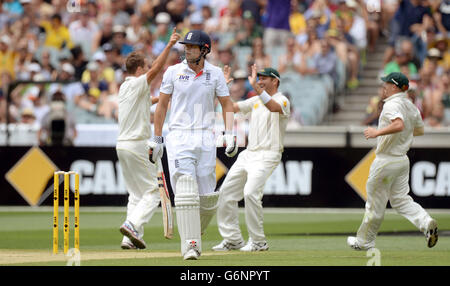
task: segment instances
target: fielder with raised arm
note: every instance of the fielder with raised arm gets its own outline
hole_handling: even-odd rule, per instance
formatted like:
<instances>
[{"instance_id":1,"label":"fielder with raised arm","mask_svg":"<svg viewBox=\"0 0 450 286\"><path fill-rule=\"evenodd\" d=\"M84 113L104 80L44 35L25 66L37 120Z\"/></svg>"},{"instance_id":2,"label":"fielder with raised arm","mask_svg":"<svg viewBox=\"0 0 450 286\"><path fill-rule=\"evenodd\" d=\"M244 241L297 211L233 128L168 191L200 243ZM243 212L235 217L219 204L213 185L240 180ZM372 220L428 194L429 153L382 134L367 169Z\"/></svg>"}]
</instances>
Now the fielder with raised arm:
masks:
<instances>
[{"instance_id":1,"label":"fielder with raised arm","mask_svg":"<svg viewBox=\"0 0 450 286\"><path fill-rule=\"evenodd\" d=\"M252 74L249 78L250 83L258 95L244 101L233 103L234 111L250 115L248 143L246 150L242 151L228 173L220 189L219 206L217 212L218 227L223 241L212 249L216 251L227 251L238 248L242 251L263 251L269 248L263 229L263 211L262 202L264 185L281 160L283 149L283 142L286 128L290 114L290 102L278 89L280 82L280 75L274 68L265 68L257 73L255 65L252 65ZM247 244L245 244L239 225L238 212L238 202L244 198L245 208L245 216L249 237Z\"/></svg>"},{"instance_id":2,"label":"fielder with raised arm","mask_svg":"<svg viewBox=\"0 0 450 286\"><path fill-rule=\"evenodd\" d=\"M407 97L406 92L409 86L409 79L401 73L393 72L382 78L384 82L382 99L384 103L380 117L378 129L368 127L364 132L366 139L377 138L376 157L371 166L366 186L367 196L365 215L357 233L356 237L348 237L347 244L355 250L366 250L375 247L375 241L378 230L383 220L388 200L395 210L410 221L425 235L428 247L432 247L437 243L438 235L437 222L418 204L409 196L409 178L410 164L407 155L413 140L413 136L420 136L424 134L424 125L419 110Z\"/></svg>"},{"instance_id":3,"label":"fielder with raised arm","mask_svg":"<svg viewBox=\"0 0 450 286\"><path fill-rule=\"evenodd\" d=\"M146 60L143 55L137 52L133 52L126 58L126 68L129 75L121 85L118 93L119 112L118 117L119 133L116 148L126 187L129 194L127 208L127 216L119 231L124 235L121 246L124 249L146 248L146 244L143 239L144 231L144 226L151 218L160 201L157 179L157 168L154 163L149 161L149 151L147 143L151 137L150 110L152 104L149 87L151 82L161 70L166 62L171 48L181 37L174 29L168 44L152 65L148 72Z\"/></svg>"},{"instance_id":4,"label":"fielder with raised arm","mask_svg":"<svg viewBox=\"0 0 450 286\"><path fill-rule=\"evenodd\" d=\"M163 155L163 142L166 146L171 185L175 195L175 201L177 224L181 242L181 253L184 259L198 259L201 253L201 235L208 225L217 208L218 192L215 192L216 184L215 170L216 162L216 145L213 131L215 115L214 110L214 102L216 95L222 107L225 125L226 156L233 157L237 153L236 139L232 132L234 116L232 103L226 81L222 70L206 61L206 56L211 50L211 40L207 34L199 30L193 30L188 32L181 43L185 48L185 60L181 63L169 67L164 74L160 90L160 95L154 118L155 135L150 143L153 150L153 157L155 161ZM169 126L169 134L163 139L162 130L168 106L171 99Z\"/></svg>"}]
</instances>

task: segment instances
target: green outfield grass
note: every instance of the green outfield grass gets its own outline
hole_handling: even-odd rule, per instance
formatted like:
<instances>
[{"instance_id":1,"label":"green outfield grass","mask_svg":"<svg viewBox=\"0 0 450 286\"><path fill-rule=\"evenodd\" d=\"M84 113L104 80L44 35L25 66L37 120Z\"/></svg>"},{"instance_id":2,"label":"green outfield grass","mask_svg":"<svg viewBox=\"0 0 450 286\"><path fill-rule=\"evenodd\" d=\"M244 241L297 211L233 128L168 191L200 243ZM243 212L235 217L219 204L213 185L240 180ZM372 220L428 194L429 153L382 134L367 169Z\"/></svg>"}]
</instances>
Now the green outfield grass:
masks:
<instances>
[{"instance_id":1,"label":"green outfield grass","mask_svg":"<svg viewBox=\"0 0 450 286\"><path fill-rule=\"evenodd\" d=\"M161 213L157 212L145 229L145 239L148 245L147 250L120 250L121 237L118 228L125 218L125 208L82 208L80 217L81 265L116 266L178 266L182 265L203 266L345 266L365 266L369 259L364 251L353 251L346 246L346 237L356 232L363 215L363 210L350 211L282 209L265 209L265 231L270 247L270 251L257 253L241 253L237 251L217 254L211 251L211 247L221 241L215 221L212 222L203 238L203 255L199 261L184 261L179 254L179 240L177 230L174 240L168 240L163 237ZM61 254L52 255L52 212L50 208L27 209L21 208L0 208L0 259L0 265L66 265L68 259ZM409 221L391 211L386 214L377 242L377 247L381 254L381 265L417 266L450 265L450 211L429 211L438 221L441 235L438 243L432 250L426 247L424 238ZM240 217L244 238L248 238L242 211ZM60 252L62 249L63 234L60 226ZM73 247L73 231L70 238Z\"/></svg>"}]
</instances>

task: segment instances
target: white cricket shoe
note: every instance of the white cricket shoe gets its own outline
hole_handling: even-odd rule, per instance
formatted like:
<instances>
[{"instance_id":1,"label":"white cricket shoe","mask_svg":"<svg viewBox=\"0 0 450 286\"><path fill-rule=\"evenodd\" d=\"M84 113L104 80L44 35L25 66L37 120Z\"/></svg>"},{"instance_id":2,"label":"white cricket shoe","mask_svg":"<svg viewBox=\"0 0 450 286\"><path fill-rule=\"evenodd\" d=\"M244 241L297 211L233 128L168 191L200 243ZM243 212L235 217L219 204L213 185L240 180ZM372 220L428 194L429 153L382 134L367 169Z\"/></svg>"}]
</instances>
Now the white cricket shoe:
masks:
<instances>
[{"instance_id":1,"label":"white cricket shoe","mask_svg":"<svg viewBox=\"0 0 450 286\"><path fill-rule=\"evenodd\" d=\"M247 252L261 251L265 251L269 250L269 247L267 242L266 241L260 242L254 242L250 240L249 240L247 244L241 248L240 247L240 251Z\"/></svg>"},{"instance_id":2,"label":"white cricket shoe","mask_svg":"<svg viewBox=\"0 0 450 286\"><path fill-rule=\"evenodd\" d=\"M199 258L200 254L197 249L192 248L188 250L187 251L184 256L184 260L197 260Z\"/></svg>"},{"instance_id":3,"label":"white cricket shoe","mask_svg":"<svg viewBox=\"0 0 450 286\"><path fill-rule=\"evenodd\" d=\"M137 249L137 248L133 243L126 241L125 241L121 243L121 248L124 249Z\"/></svg>"},{"instance_id":4,"label":"white cricket shoe","mask_svg":"<svg viewBox=\"0 0 450 286\"><path fill-rule=\"evenodd\" d=\"M425 234L428 248L431 248L435 246L438 240L438 228L436 220L433 219L432 218L428 224L427 229Z\"/></svg>"},{"instance_id":5,"label":"white cricket shoe","mask_svg":"<svg viewBox=\"0 0 450 286\"><path fill-rule=\"evenodd\" d=\"M192 240L190 241L186 241L187 245L188 243L187 250L184 255L184 260L197 260L200 256L201 254L196 240Z\"/></svg>"},{"instance_id":6,"label":"white cricket shoe","mask_svg":"<svg viewBox=\"0 0 450 286\"><path fill-rule=\"evenodd\" d=\"M141 249L145 249L146 247L145 241L143 239L139 238L139 233L134 227L132 223L127 220L122 225L119 230L124 236L128 237L136 248Z\"/></svg>"},{"instance_id":7,"label":"white cricket shoe","mask_svg":"<svg viewBox=\"0 0 450 286\"><path fill-rule=\"evenodd\" d=\"M212 248L212 250L217 251L225 251L236 250L240 249L245 246L244 241L235 242L231 242L226 240L223 240L222 242Z\"/></svg>"},{"instance_id":8,"label":"white cricket shoe","mask_svg":"<svg viewBox=\"0 0 450 286\"><path fill-rule=\"evenodd\" d=\"M347 245L353 249L356 250L368 250L374 247L371 246L367 246L361 245L357 242L357 238L352 236L349 236L347 239Z\"/></svg>"}]
</instances>

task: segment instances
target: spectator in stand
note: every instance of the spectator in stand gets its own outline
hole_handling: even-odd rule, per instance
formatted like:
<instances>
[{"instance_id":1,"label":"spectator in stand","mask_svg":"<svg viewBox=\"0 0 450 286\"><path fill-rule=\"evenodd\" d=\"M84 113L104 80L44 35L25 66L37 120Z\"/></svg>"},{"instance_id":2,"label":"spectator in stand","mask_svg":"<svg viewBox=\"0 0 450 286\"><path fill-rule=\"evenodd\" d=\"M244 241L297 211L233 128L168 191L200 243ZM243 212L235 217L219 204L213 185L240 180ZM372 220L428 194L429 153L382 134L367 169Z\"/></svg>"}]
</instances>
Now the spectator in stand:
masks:
<instances>
[{"instance_id":1,"label":"spectator in stand","mask_svg":"<svg viewBox=\"0 0 450 286\"><path fill-rule=\"evenodd\" d=\"M20 123L30 125L34 125L36 122L36 116L35 118L34 112L32 108L24 108L21 113L21 119Z\"/></svg>"},{"instance_id":2,"label":"spectator in stand","mask_svg":"<svg viewBox=\"0 0 450 286\"><path fill-rule=\"evenodd\" d=\"M47 50L45 50L41 53L40 64L42 68L41 73L45 80L46 80L50 81L55 79L57 75L57 71L55 67L53 65L50 60L50 52Z\"/></svg>"},{"instance_id":3,"label":"spectator in stand","mask_svg":"<svg viewBox=\"0 0 450 286\"><path fill-rule=\"evenodd\" d=\"M202 16L204 20L204 31L208 34L210 35L218 30L219 24L218 18L214 17L213 14L212 8L209 6L203 6L201 9Z\"/></svg>"},{"instance_id":4,"label":"spectator in stand","mask_svg":"<svg viewBox=\"0 0 450 286\"><path fill-rule=\"evenodd\" d=\"M219 49L219 65L220 67L229 66L232 70L235 65L235 57L233 52L231 48L221 48L223 49Z\"/></svg>"},{"instance_id":5,"label":"spectator in stand","mask_svg":"<svg viewBox=\"0 0 450 286\"><path fill-rule=\"evenodd\" d=\"M97 51L97 49L107 43L111 43L112 42L113 34L113 18L111 17L105 17L100 23L100 28L97 32L97 33L94 37L91 50L93 51Z\"/></svg>"},{"instance_id":6,"label":"spectator in stand","mask_svg":"<svg viewBox=\"0 0 450 286\"><path fill-rule=\"evenodd\" d=\"M316 25L317 27L317 23L314 19L310 19L305 23L307 24L306 28L306 32L297 36L296 40L299 46L299 49L303 56L307 58L311 57L315 53L320 50L320 40L317 34Z\"/></svg>"},{"instance_id":7,"label":"spectator in stand","mask_svg":"<svg viewBox=\"0 0 450 286\"><path fill-rule=\"evenodd\" d=\"M423 6L423 2L420 0L400 0L399 6L391 22L390 33L391 33L388 41L389 47L386 49L384 57L384 64L387 64L390 60L395 52L395 42L401 37L412 37L413 33L410 28L415 24L422 23L424 15L430 15L430 11L429 7Z\"/></svg>"},{"instance_id":8,"label":"spectator in stand","mask_svg":"<svg viewBox=\"0 0 450 286\"><path fill-rule=\"evenodd\" d=\"M264 34L264 46L269 50L273 47L284 46L288 38L291 34L290 29L289 18L291 6L291 0L267 0L266 10L266 20L264 26L265 27ZM271 65L267 65L266 67Z\"/></svg>"},{"instance_id":9,"label":"spectator in stand","mask_svg":"<svg viewBox=\"0 0 450 286\"><path fill-rule=\"evenodd\" d=\"M95 20L90 18L88 8L83 8L80 13L77 13L78 19L74 21L69 25L69 29L71 40L74 45L79 45L83 49L83 53L85 54L87 58L90 58L93 52L95 52L92 48L92 44L99 30L99 27Z\"/></svg>"},{"instance_id":10,"label":"spectator in stand","mask_svg":"<svg viewBox=\"0 0 450 286\"><path fill-rule=\"evenodd\" d=\"M289 21L291 33L295 36L306 33L306 20L302 12L301 11L301 6L299 2L299 0L292 0L291 3L291 13L289 17Z\"/></svg>"},{"instance_id":11,"label":"spectator in stand","mask_svg":"<svg viewBox=\"0 0 450 286\"><path fill-rule=\"evenodd\" d=\"M300 70L303 75L319 75L324 77L328 76L332 78L334 82L337 82L337 75L336 71L337 57L336 53L332 47L327 39L320 39L320 52L314 54L310 61L304 57L302 58L302 62Z\"/></svg>"},{"instance_id":12,"label":"spectator in stand","mask_svg":"<svg viewBox=\"0 0 450 286\"><path fill-rule=\"evenodd\" d=\"M113 18L113 26L128 26L130 23L130 18L129 14L121 9L121 2L125 0L111 0L110 3L109 9L109 13L105 14L104 16Z\"/></svg>"},{"instance_id":13,"label":"spectator in stand","mask_svg":"<svg viewBox=\"0 0 450 286\"><path fill-rule=\"evenodd\" d=\"M122 67L124 64L124 57L121 56L119 48L109 43L106 44L102 46L102 48L105 53L106 59L106 61L110 67L114 70L114 78L116 82L118 84L122 82L124 78L124 73Z\"/></svg>"},{"instance_id":14,"label":"spectator in stand","mask_svg":"<svg viewBox=\"0 0 450 286\"><path fill-rule=\"evenodd\" d=\"M197 11L197 12L192 13L189 18L189 30L204 30L204 20L201 11Z\"/></svg>"},{"instance_id":15,"label":"spectator in stand","mask_svg":"<svg viewBox=\"0 0 450 286\"><path fill-rule=\"evenodd\" d=\"M256 65L257 70L263 69L265 67L270 67L271 65L271 56L268 54L266 54L265 49L264 42L262 38L255 38L253 41L252 51L249 57L248 62L251 61L255 63Z\"/></svg>"},{"instance_id":16,"label":"spectator in stand","mask_svg":"<svg viewBox=\"0 0 450 286\"><path fill-rule=\"evenodd\" d=\"M40 22L40 26L45 30L45 41L44 46L47 47L54 48L58 50L65 48L69 48L69 49L73 47L73 43L71 40L69 29L63 24L62 20L61 15L55 14L51 17L51 21L44 20Z\"/></svg>"},{"instance_id":17,"label":"spectator in stand","mask_svg":"<svg viewBox=\"0 0 450 286\"><path fill-rule=\"evenodd\" d=\"M408 55L403 52L402 50L398 50L395 54L395 59L387 64L384 68L384 74L387 75L392 72L401 72L401 68L403 67L407 67L407 74L410 76L416 75L418 72L416 67L409 59Z\"/></svg>"},{"instance_id":18,"label":"spectator in stand","mask_svg":"<svg viewBox=\"0 0 450 286\"><path fill-rule=\"evenodd\" d=\"M120 54L124 57L125 57L130 53L133 51L133 47L127 43L126 38L126 32L124 26L123 26L118 25L113 27L113 33L112 44L116 46L120 49Z\"/></svg>"},{"instance_id":19,"label":"spectator in stand","mask_svg":"<svg viewBox=\"0 0 450 286\"><path fill-rule=\"evenodd\" d=\"M325 0L315 0L311 5L305 12L304 16L305 16L306 20L311 20L315 21L315 24L317 35L321 40L325 35L326 31L330 28L331 18L332 14L330 9L329 9Z\"/></svg>"},{"instance_id":20,"label":"spectator in stand","mask_svg":"<svg viewBox=\"0 0 450 286\"><path fill-rule=\"evenodd\" d=\"M10 75L13 80L15 79L15 75L14 66L17 58L17 54L14 50L11 45L12 44L11 39L8 35L5 34L0 36L0 74L4 72L6 72ZM3 84L0 78L0 85L2 85Z\"/></svg>"},{"instance_id":21,"label":"spectator in stand","mask_svg":"<svg viewBox=\"0 0 450 286\"><path fill-rule=\"evenodd\" d=\"M434 41L431 46L431 48L435 48L439 51L442 58L438 63L439 66L445 71L450 69L450 58L449 43L449 39L442 34L438 34L434 39Z\"/></svg>"},{"instance_id":22,"label":"spectator in stand","mask_svg":"<svg viewBox=\"0 0 450 286\"><path fill-rule=\"evenodd\" d=\"M379 87L381 88L378 88L378 94L375 96L370 97L368 106L366 108L366 116L362 123L362 125L369 126L378 126L378 122L384 102L381 99L383 95L383 88Z\"/></svg>"},{"instance_id":23,"label":"spectator in stand","mask_svg":"<svg viewBox=\"0 0 450 286\"><path fill-rule=\"evenodd\" d=\"M300 52L297 46L296 42L295 37L292 36L288 38L286 45L286 53L280 55L278 62L278 70L280 74L282 74L286 72L298 72L299 68L301 64L303 55Z\"/></svg>"},{"instance_id":24,"label":"spectator in stand","mask_svg":"<svg viewBox=\"0 0 450 286\"><path fill-rule=\"evenodd\" d=\"M84 90L82 84L79 82L70 82L72 83L64 84L54 83L50 85L49 89L49 93L52 94L58 91L62 92L65 98L65 101L69 104L73 103L78 97L84 95ZM75 70L72 65L68 63L64 63L59 70L57 80L62 81L74 81Z\"/></svg>"},{"instance_id":25,"label":"spectator in stand","mask_svg":"<svg viewBox=\"0 0 450 286\"><path fill-rule=\"evenodd\" d=\"M248 10L243 12L243 24L237 33L235 41L232 45L251 47L254 39L263 37L264 31L262 27L256 24L254 17L251 11Z\"/></svg>"},{"instance_id":26,"label":"spectator in stand","mask_svg":"<svg viewBox=\"0 0 450 286\"><path fill-rule=\"evenodd\" d=\"M399 48L403 54L405 54L407 57L409 62L413 63L417 70L419 70L420 69L422 64L421 60L417 57L415 51L414 46L411 40L409 39L402 39L399 44Z\"/></svg>"},{"instance_id":27,"label":"spectator in stand","mask_svg":"<svg viewBox=\"0 0 450 286\"><path fill-rule=\"evenodd\" d=\"M130 24L131 25L126 28L126 38L128 42L132 45L134 45L138 43L143 35L147 32L147 30L143 24L140 17L136 14L135 14L130 17Z\"/></svg>"}]
</instances>

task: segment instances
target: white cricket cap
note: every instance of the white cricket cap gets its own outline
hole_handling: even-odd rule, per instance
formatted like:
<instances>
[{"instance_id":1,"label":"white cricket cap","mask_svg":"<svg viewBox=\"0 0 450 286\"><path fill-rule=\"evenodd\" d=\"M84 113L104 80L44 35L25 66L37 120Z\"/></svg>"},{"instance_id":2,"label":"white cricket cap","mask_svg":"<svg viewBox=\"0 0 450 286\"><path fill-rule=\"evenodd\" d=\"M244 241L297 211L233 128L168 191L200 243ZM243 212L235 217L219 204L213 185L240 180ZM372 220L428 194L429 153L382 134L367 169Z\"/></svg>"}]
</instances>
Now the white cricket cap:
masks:
<instances>
[{"instance_id":1,"label":"white cricket cap","mask_svg":"<svg viewBox=\"0 0 450 286\"><path fill-rule=\"evenodd\" d=\"M90 71L97 71L99 69L99 65L94 61L92 62L91 62L87 65L87 69Z\"/></svg>"},{"instance_id":2,"label":"white cricket cap","mask_svg":"<svg viewBox=\"0 0 450 286\"><path fill-rule=\"evenodd\" d=\"M61 70L68 73L72 75L75 73L75 69L74 68L71 64L67 63L64 63L61 68Z\"/></svg>"},{"instance_id":3,"label":"white cricket cap","mask_svg":"<svg viewBox=\"0 0 450 286\"><path fill-rule=\"evenodd\" d=\"M97 53L96 51L92 57L92 60L95 61L100 61L105 62L106 60L106 55L101 51L97 51Z\"/></svg>"},{"instance_id":4,"label":"white cricket cap","mask_svg":"<svg viewBox=\"0 0 450 286\"><path fill-rule=\"evenodd\" d=\"M156 15L155 22L158 24L169 24L171 20L170 15L168 13L164 12L161 12Z\"/></svg>"},{"instance_id":5,"label":"white cricket cap","mask_svg":"<svg viewBox=\"0 0 450 286\"><path fill-rule=\"evenodd\" d=\"M31 63L27 66L27 70L30 72L35 72L37 73L41 71L42 70L41 66L37 63Z\"/></svg>"},{"instance_id":6,"label":"white cricket cap","mask_svg":"<svg viewBox=\"0 0 450 286\"><path fill-rule=\"evenodd\" d=\"M6 45L10 45L11 41L10 37L6 35L4 35L0 37L0 41L1 43L5 43Z\"/></svg>"}]
</instances>

